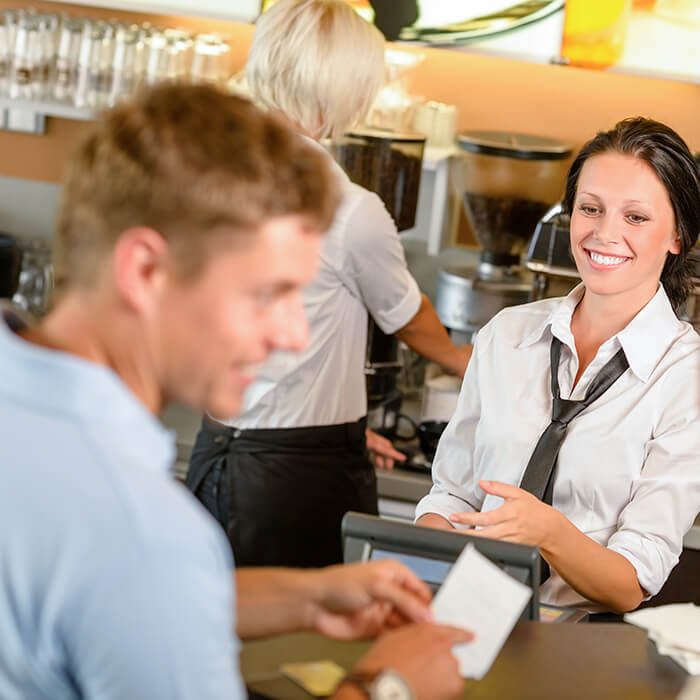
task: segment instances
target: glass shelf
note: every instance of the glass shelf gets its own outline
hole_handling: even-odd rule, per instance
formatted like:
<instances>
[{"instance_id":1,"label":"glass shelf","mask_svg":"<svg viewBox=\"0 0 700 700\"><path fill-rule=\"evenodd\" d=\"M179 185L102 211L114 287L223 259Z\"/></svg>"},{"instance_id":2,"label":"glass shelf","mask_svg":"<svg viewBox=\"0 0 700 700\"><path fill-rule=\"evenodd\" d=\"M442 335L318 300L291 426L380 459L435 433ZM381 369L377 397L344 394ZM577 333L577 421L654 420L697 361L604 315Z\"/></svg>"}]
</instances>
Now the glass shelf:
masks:
<instances>
[{"instance_id":1,"label":"glass shelf","mask_svg":"<svg viewBox=\"0 0 700 700\"><path fill-rule=\"evenodd\" d=\"M0 108L7 109L30 112L47 116L64 118L76 120L92 120L96 118L98 111L88 108L82 108L72 105L48 100L36 101L14 99L3 95L0 99Z\"/></svg>"},{"instance_id":2,"label":"glass shelf","mask_svg":"<svg viewBox=\"0 0 700 700\"><path fill-rule=\"evenodd\" d=\"M198 2L194 0L76 0L50 0L51 2L76 4L80 5L151 14L204 17L208 18L244 22L252 22L260 15L262 0L206 0Z\"/></svg>"}]
</instances>

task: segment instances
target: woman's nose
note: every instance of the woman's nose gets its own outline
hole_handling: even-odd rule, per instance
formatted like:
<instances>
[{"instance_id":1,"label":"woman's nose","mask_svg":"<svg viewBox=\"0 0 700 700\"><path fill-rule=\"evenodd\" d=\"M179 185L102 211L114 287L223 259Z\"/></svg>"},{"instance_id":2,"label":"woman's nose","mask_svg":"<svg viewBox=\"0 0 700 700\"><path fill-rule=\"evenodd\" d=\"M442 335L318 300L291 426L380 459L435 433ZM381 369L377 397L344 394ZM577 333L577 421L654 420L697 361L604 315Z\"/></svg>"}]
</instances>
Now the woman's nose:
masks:
<instances>
[{"instance_id":1,"label":"woman's nose","mask_svg":"<svg viewBox=\"0 0 700 700\"><path fill-rule=\"evenodd\" d=\"M615 223L610 216L603 216L598 220L597 225L594 231L596 237L603 243L614 243L618 241L619 237Z\"/></svg>"}]
</instances>

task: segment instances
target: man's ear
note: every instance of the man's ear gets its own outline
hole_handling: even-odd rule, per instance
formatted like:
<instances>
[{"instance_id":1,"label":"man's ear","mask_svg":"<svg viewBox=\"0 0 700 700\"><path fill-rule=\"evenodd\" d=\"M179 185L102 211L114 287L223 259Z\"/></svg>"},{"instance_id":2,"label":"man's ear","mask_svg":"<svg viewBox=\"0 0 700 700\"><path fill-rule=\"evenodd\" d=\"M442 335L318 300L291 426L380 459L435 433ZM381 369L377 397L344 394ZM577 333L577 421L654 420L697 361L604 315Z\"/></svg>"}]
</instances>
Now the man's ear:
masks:
<instances>
[{"instance_id":1,"label":"man's ear","mask_svg":"<svg viewBox=\"0 0 700 700\"><path fill-rule=\"evenodd\" d=\"M121 233L114 248L113 263L114 281L117 293L122 301L132 309L148 314L154 307L165 285L170 260L168 243L156 230L146 227L133 227Z\"/></svg>"}]
</instances>

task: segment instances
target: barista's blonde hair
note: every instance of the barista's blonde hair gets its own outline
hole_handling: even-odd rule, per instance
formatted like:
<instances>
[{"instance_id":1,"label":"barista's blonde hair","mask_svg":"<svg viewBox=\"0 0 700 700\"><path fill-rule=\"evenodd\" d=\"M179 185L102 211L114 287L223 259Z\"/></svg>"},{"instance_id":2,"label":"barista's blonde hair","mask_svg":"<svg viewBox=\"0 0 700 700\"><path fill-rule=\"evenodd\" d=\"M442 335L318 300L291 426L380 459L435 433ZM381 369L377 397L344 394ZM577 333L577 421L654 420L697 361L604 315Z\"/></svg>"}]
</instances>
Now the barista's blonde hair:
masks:
<instances>
[{"instance_id":1,"label":"barista's blonde hair","mask_svg":"<svg viewBox=\"0 0 700 700\"><path fill-rule=\"evenodd\" d=\"M260 111L249 101L223 93L213 87L164 84L151 89L107 112L69 160L59 209L54 260L57 292L78 286L90 288L121 233L130 228L144 226L158 231L168 242L182 279L194 279L219 247L249 240L268 219L292 215L300 216L308 230L322 233L331 225L337 202L336 184L324 154L284 126L279 119Z\"/></svg>"},{"instance_id":2,"label":"barista's blonde hair","mask_svg":"<svg viewBox=\"0 0 700 700\"><path fill-rule=\"evenodd\" d=\"M257 101L268 108L278 110L316 138L339 135L365 117L384 80L384 40L379 30L364 20L343 0L279 0L258 19L246 67L248 87Z\"/></svg>"}]
</instances>

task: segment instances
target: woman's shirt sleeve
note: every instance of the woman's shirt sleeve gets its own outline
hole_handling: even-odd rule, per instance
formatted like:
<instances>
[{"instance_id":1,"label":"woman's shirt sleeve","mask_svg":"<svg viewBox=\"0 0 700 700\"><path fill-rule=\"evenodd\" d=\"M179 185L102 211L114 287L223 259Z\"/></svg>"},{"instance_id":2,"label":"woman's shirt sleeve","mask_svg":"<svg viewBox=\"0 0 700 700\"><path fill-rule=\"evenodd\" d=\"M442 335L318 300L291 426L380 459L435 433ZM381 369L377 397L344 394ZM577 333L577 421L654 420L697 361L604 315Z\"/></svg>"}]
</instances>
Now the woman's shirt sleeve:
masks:
<instances>
[{"instance_id":1,"label":"woman's shirt sleeve","mask_svg":"<svg viewBox=\"0 0 700 700\"><path fill-rule=\"evenodd\" d=\"M680 364L668 373L662 392L668 399L659 414L655 431L646 444L644 465L639 475L630 485L630 500L621 511L617 528L607 543L608 548L619 553L629 560L636 570L640 585L651 595L655 595L661 588L678 560L683 544L683 536L690 528L700 508L700 405L697 388L700 384L700 358L696 355L691 361Z\"/></svg>"},{"instance_id":2,"label":"woman's shirt sleeve","mask_svg":"<svg viewBox=\"0 0 700 700\"><path fill-rule=\"evenodd\" d=\"M392 334L404 327L418 312L421 302L421 295L417 284L407 267L404 250L394 223L381 200L376 194L358 188L353 191L353 196L338 215L338 225L343 227L343 255L337 273L350 292L360 298L383 333Z\"/></svg>"},{"instance_id":3,"label":"woman's shirt sleeve","mask_svg":"<svg viewBox=\"0 0 700 700\"><path fill-rule=\"evenodd\" d=\"M478 479L475 474L474 463L475 436L478 428L481 415L480 386L480 353L487 349L484 334L485 328L479 335L462 384L455 413L445 429L438 445L432 467L433 485L429 493L418 504L416 510L416 520L426 513L435 513L446 518L455 513L480 511L485 493L478 486Z\"/></svg>"}]
</instances>

